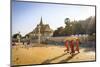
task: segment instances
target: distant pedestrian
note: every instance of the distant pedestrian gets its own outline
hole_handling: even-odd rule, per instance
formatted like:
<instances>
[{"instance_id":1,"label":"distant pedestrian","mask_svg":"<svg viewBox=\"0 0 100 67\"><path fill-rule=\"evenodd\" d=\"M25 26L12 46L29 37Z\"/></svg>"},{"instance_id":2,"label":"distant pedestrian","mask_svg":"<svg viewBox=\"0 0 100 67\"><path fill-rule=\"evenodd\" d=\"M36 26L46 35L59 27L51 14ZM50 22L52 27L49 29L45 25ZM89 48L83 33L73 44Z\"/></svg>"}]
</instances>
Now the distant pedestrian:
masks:
<instances>
[{"instance_id":1,"label":"distant pedestrian","mask_svg":"<svg viewBox=\"0 0 100 67\"><path fill-rule=\"evenodd\" d=\"M15 42L12 42L12 46L15 46L16 45Z\"/></svg>"},{"instance_id":2,"label":"distant pedestrian","mask_svg":"<svg viewBox=\"0 0 100 67\"><path fill-rule=\"evenodd\" d=\"M27 45L30 45L30 39L27 43Z\"/></svg>"},{"instance_id":3,"label":"distant pedestrian","mask_svg":"<svg viewBox=\"0 0 100 67\"><path fill-rule=\"evenodd\" d=\"M23 44L24 46L24 41L22 42Z\"/></svg>"}]
</instances>

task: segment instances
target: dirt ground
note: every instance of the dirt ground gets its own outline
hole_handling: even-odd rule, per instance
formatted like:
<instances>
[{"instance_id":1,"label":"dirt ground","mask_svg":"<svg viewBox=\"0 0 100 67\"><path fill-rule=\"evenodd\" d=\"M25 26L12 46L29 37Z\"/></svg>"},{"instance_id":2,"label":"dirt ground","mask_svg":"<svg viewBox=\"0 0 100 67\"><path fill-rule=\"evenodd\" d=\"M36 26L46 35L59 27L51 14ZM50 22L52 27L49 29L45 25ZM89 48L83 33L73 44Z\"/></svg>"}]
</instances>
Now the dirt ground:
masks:
<instances>
[{"instance_id":1,"label":"dirt ground","mask_svg":"<svg viewBox=\"0 0 100 67\"><path fill-rule=\"evenodd\" d=\"M58 63L67 62L65 63L69 62L73 62L84 61L95 61L95 52L89 51L91 52L87 52L83 51L86 50L84 48L80 48L80 53L75 53L73 56L69 53L63 51L66 49L64 46L56 46L50 45L52 46L48 45L50 46L34 46L36 47L25 46L20 44L16 46L12 46L12 59L11 57L12 61L12 65L20 65L35 64L39 64L54 63Z\"/></svg>"}]
</instances>

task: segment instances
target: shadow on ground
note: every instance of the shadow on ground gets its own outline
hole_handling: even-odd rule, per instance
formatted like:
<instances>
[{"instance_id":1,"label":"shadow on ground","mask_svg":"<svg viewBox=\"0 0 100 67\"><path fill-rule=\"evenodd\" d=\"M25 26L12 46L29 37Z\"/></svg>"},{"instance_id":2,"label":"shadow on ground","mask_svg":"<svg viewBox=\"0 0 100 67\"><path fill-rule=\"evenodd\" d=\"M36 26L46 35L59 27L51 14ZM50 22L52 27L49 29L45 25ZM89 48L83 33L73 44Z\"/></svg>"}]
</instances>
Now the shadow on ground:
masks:
<instances>
[{"instance_id":1,"label":"shadow on ground","mask_svg":"<svg viewBox=\"0 0 100 67\"><path fill-rule=\"evenodd\" d=\"M41 64L44 64L49 63L62 57L68 54L66 53L65 53L61 55L53 58L52 59L48 59L42 62ZM61 63L66 61L66 62L70 60L75 56L79 53L75 54L74 54L70 56L63 60L62 60L59 62L57 63Z\"/></svg>"},{"instance_id":2,"label":"shadow on ground","mask_svg":"<svg viewBox=\"0 0 100 67\"><path fill-rule=\"evenodd\" d=\"M48 59L42 62L42 64L49 63L57 59L60 59L58 58L65 56L63 55L67 55L67 53L65 53L61 55L53 58L52 59Z\"/></svg>"},{"instance_id":3,"label":"shadow on ground","mask_svg":"<svg viewBox=\"0 0 100 67\"><path fill-rule=\"evenodd\" d=\"M75 57L78 53L74 54L70 56L63 60L62 60L59 62L57 63L67 62Z\"/></svg>"}]
</instances>

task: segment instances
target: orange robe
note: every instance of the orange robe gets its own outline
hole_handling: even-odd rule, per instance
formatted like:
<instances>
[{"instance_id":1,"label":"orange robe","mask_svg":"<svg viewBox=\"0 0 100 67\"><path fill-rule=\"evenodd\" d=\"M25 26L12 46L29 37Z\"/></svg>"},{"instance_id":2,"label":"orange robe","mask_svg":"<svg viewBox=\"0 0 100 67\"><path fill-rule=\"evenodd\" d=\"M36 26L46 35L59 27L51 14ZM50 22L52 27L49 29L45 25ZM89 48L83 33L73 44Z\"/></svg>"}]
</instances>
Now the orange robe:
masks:
<instances>
[{"instance_id":1,"label":"orange robe","mask_svg":"<svg viewBox=\"0 0 100 67\"><path fill-rule=\"evenodd\" d=\"M77 38L76 43L76 51L80 52L79 51L79 40Z\"/></svg>"},{"instance_id":2,"label":"orange robe","mask_svg":"<svg viewBox=\"0 0 100 67\"><path fill-rule=\"evenodd\" d=\"M75 53L74 47L74 43L72 39L70 42L70 45L71 53Z\"/></svg>"},{"instance_id":3,"label":"orange robe","mask_svg":"<svg viewBox=\"0 0 100 67\"><path fill-rule=\"evenodd\" d=\"M65 45L67 49L65 50L69 51L68 40L66 40Z\"/></svg>"}]
</instances>

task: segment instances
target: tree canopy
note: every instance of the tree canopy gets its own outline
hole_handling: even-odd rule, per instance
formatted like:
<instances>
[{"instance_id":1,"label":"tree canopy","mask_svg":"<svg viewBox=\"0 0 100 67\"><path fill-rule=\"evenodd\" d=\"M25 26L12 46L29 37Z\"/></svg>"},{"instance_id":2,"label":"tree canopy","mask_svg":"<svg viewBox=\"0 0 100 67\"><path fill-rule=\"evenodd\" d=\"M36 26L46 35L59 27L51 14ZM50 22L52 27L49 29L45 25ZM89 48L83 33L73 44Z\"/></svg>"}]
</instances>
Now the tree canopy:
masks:
<instances>
[{"instance_id":1,"label":"tree canopy","mask_svg":"<svg viewBox=\"0 0 100 67\"><path fill-rule=\"evenodd\" d=\"M70 21L70 19L69 18L65 18L64 24L65 22L65 27L64 28L62 27L58 27L54 32L53 36L65 36L75 34L91 34L96 33L96 28L95 15L93 18L92 16L84 20L75 21L74 19L74 21Z\"/></svg>"}]
</instances>

